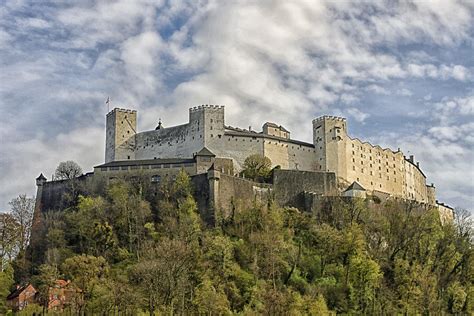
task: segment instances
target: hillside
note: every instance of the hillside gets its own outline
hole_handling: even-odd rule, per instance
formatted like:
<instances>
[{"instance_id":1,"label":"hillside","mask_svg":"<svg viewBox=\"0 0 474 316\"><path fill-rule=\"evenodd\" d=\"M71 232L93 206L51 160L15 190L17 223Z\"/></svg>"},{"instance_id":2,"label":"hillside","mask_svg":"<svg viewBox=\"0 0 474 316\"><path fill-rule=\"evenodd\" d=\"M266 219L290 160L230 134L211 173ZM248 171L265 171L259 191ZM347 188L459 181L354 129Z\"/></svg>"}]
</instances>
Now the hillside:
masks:
<instances>
[{"instance_id":1,"label":"hillside","mask_svg":"<svg viewBox=\"0 0 474 316\"><path fill-rule=\"evenodd\" d=\"M234 210L229 217L217 219L215 226L209 226L202 221L192 194L193 189L188 176L182 171L174 181L164 181L155 197L145 196L141 187L121 181L113 182L103 193L80 196L67 208L48 212L43 219L43 239L33 251L43 253L41 262L29 262L28 256L19 256L13 264L1 273L2 286L31 282L39 292L39 303L46 301L47 291L57 279L69 280L78 290L64 311L91 314L123 313L128 314L150 313L224 315L228 314L315 315L343 313L354 314L468 314L474 312L474 255L472 245L472 225L460 215L453 224L441 225L437 212L424 209L413 203L390 201L383 203L366 199L327 199L315 213L305 213L293 208L279 208L270 200L265 204L253 203L253 207ZM9 280L13 272L15 281ZM2 301L6 292L2 288Z\"/></svg>"}]
</instances>

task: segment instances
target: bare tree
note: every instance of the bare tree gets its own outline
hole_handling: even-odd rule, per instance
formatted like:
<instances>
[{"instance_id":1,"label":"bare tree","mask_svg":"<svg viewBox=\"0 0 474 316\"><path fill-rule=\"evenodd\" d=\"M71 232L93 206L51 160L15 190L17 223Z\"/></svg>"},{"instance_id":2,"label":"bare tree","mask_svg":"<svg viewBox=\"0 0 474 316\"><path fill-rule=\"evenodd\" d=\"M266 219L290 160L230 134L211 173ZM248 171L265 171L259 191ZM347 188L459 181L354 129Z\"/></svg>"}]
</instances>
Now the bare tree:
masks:
<instances>
[{"instance_id":1,"label":"bare tree","mask_svg":"<svg viewBox=\"0 0 474 316\"><path fill-rule=\"evenodd\" d=\"M35 201L34 197L28 197L24 194L20 194L17 198L12 199L9 203L11 207L11 214L17 222L19 226L18 228L19 250L21 253L25 250L29 242L30 236L33 217L34 207Z\"/></svg>"},{"instance_id":2,"label":"bare tree","mask_svg":"<svg viewBox=\"0 0 474 316\"><path fill-rule=\"evenodd\" d=\"M82 169L76 162L72 161L63 161L65 162L60 162L60 163L56 169L54 177L57 180L72 179L82 175Z\"/></svg>"},{"instance_id":3,"label":"bare tree","mask_svg":"<svg viewBox=\"0 0 474 316\"><path fill-rule=\"evenodd\" d=\"M472 215L468 210L460 208L456 208L454 211L454 224L456 227L459 235L463 237L465 237L470 240L473 240L474 236L474 221Z\"/></svg>"},{"instance_id":4,"label":"bare tree","mask_svg":"<svg viewBox=\"0 0 474 316\"><path fill-rule=\"evenodd\" d=\"M0 272L5 270L6 263L12 260L15 256L18 250L18 237L19 225L13 216L9 213L0 213Z\"/></svg>"}]
</instances>

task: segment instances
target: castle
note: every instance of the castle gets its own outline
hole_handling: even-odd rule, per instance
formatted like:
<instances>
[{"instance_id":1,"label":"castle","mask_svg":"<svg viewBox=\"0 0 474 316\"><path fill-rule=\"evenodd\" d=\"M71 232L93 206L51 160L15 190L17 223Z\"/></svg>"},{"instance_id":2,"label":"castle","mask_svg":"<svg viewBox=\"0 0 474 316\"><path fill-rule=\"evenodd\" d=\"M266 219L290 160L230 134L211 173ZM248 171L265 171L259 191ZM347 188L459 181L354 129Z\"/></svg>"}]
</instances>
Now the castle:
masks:
<instances>
[{"instance_id":1,"label":"castle","mask_svg":"<svg viewBox=\"0 0 474 316\"><path fill-rule=\"evenodd\" d=\"M226 169L237 172L241 170L246 157L252 154L258 154L270 158L274 167L280 165L281 169L320 172L334 172L340 189L344 190L355 181L370 194L388 197L395 197L437 206L434 184L427 185L425 175L412 155L408 159L400 150L394 151L388 148L382 148L349 136L346 119L341 117L327 116L318 117L312 121L313 133L313 144L292 139L289 131L280 125L268 122L264 124L261 131L231 127L225 124L224 106L204 105L189 109L189 122L182 125L164 128L160 122L154 131L137 132L137 111L116 108L107 114L105 165L99 166L104 171L106 166L113 167L119 161L124 165L128 161L175 159L192 159L204 149L219 159L229 159L232 165L227 164Z\"/></svg>"},{"instance_id":2,"label":"castle","mask_svg":"<svg viewBox=\"0 0 474 316\"><path fill-rule=\"evenodd\" d=\"M249 207L255 200L264 203L270 199L283 206L292 206L310 212L316 209L322 200L336 196L357 197L376 197L381 200L396 199L415 202L419 205L438 209L441 221L445 222L453 219L453 209L436 201L434 185L427 185L425 175L413 156L406 158L400 150L394 151L349 137L345 117L323 116L312 120L313 144L292 139L288 130L282 126L274 123L266 122L260 131L232 127L225 124L224 106L205 105L189 109L189 123L165 128L160 121L154 131L137 132L137 112L133 110L116 108L108 113L106 119L106 140L105 163L94 167L94 171L72 180L49 181L42 175L36 179L38 189L35 210L35 220L39 221L41 213L70 206L67 196L85 194L102 189L105 183L121 178L138 183L153 194L164 179L172 179L183 169L190 175L195 188L195 195L201 214L205 220L212 224L220 216L227 217L237 207ZM269 157L274 168L269 183L257 183L239 176L246 158L253 154Z\"/></svg>"}]
</instances>

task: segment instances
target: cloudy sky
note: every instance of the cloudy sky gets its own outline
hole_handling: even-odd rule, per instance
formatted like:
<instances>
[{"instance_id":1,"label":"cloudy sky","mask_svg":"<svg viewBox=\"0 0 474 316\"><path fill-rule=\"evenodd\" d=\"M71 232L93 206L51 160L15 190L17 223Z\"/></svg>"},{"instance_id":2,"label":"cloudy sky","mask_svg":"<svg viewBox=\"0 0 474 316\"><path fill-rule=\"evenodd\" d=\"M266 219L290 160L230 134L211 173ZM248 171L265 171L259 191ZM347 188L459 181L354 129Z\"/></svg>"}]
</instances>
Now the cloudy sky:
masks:
<instances>
[{"instance_id":1,"label":"cloudy sky","mask_svg":"<svg viewBox=\"0 0 474 316\"><path fill-rule=\"evenodd\" d=\"M431 182L436 183L439 199L451 205L474 210L474 1L381 1L373 2L294 0L215 1L211 0L133 1L0 1L0 211L8 211L8 202L20 193L35 194L35 179L42 171L49 179L59 161L76 160L86 172L104 161L106 98L110 96L113 106L133 108L139 111L139 130L152 129L160 116L166 126L187 122L187 107L206 103L226 105L226 120L228 125L259 128L264 121L274 121L287 127L297 139L312 141L311 119L324 114L347 116L350 134L393 149L400 147L406 155L414 154Z\"/></svg>"}]
</instances>

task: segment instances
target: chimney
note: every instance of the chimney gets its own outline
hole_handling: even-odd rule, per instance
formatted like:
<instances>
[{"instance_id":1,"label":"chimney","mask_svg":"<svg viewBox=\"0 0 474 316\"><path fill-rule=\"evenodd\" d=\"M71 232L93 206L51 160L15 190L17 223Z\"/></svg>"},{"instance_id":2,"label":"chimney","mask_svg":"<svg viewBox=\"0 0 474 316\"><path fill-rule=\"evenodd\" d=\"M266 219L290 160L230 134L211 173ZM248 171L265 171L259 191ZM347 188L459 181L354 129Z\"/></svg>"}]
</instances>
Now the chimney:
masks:
<instances>
[{"instance_id":1,"label":"chimney","mask_svg":"<svg viewBox=\"0 0 474 316\"><path fill-rule=\"evenodd\" d=\"M250 125L248 130L251 131L252 131L252 129Z\"/></svg>"},{"instance_id":2,"label":"chimney","mask_svg":"<svg viewBox=\"0 0 474 316\"><path fill-rule=\"evenodd\" d=\"M414 155L410 155L409 161L413 163L414 163Z\"/></svg>"},{"instance_id":3,"label":"chimney","mask_svg":"<svg viewBox=\"0 0 474 316\"><path fill-rule=\"evenodd\" d=\"M419 162L416 163L416 164L419 169Z\"/></svg>"}]
</instances>

